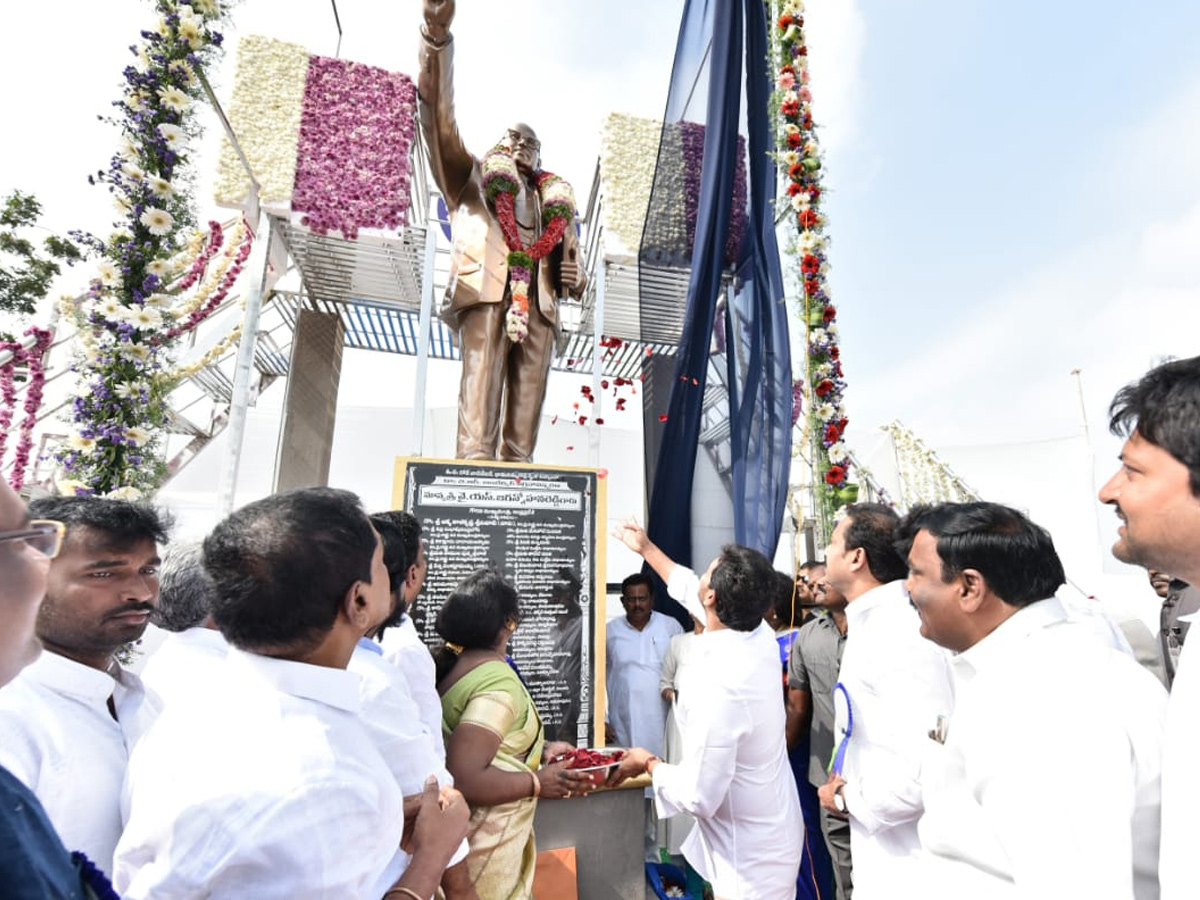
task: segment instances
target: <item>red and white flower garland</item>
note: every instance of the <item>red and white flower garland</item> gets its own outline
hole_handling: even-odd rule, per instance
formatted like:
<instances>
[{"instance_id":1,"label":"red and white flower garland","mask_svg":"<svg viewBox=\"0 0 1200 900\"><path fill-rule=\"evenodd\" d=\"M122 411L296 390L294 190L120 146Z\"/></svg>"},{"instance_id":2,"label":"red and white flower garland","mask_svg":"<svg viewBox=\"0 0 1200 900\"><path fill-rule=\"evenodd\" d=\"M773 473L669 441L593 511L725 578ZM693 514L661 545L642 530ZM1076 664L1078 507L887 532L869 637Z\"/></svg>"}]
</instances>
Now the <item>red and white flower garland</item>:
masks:
<instances>
[{"instance_id":1,"label":"red and white flower garland","mask_svg":"<svg viewBox=\"0 0 1200 900\"><path fill-rule=\"evenodd\" d=\"M803 297L802 313L807 331L807 376L810 398L807 424L815 452L814 472L825 488L824 495L830 511L853 500L858 488L849 483L850 459L843 438L848 422L843 405L845 384L840 357L835 309L826 280L828 239L824 233L826 221L821 211L821 154L811 108L812 95L809 86L808 51L804 35L803 0L785 0L775 23L780 62L776 79L778 110L780 121L778 159L788 181L787 193L799 232L796 246Z\"/></svg>"},{"instance_id":2,"label":"red and white flower garland","mask_svg":"<svg viewBox=\"0 0 1200 900\"><path fill-rule=\"evenodd\" d=\"M506 334L513 343L520 343L527 337L529 324L529 295L535 263L549 254L562 238L575 213L575 198L570 183L550 172L538 171L534 177L541 201L544 231L531 247L525 248L522 244L515 216L515 200L522 178L508 147L499 143L483 157L482 164L483 183L487 200L497 217L509 251L507 259L511 299L506 316Z\"/></svg>"}]
</instances>

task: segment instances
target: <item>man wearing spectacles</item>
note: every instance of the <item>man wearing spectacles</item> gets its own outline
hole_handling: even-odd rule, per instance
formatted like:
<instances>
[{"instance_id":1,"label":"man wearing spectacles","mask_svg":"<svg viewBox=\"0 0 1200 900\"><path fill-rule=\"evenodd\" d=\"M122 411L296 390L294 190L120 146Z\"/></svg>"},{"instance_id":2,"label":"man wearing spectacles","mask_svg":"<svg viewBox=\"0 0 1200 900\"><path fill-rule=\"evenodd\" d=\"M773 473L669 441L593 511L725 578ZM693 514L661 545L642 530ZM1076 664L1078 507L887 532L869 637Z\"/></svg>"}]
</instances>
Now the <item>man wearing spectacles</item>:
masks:
<instances>
[{"instance_id":1,"label":"man wearing spectacles","mask_svg":"<svg viewBox=\"0 0 1200 900\"><path fill-rule=\"evenodd\" d=\"M506 236L494 199L484 187L484 165L466 149L459 132L453 106L453 41L449 28L455 13L455 0L425 0L418 80L421 126L429 151L431 172L449 211L453 239L448 288L439 314L456 335L462 358L456 457L463 459L495 459L529 462L536 443L547 379L560 329L556 301L566 295L581 297L586 285L573 217L558 243L538 262L533 249L544 231L539 142L530 126L516 123L502 138L519 175L513 213L521 247L534 258L529 270L526 334L516 338L506 323L513 296L509 262L512 234Z\"/></svg>"},{"instance_id":2,"label":"man wearing spectacles","mask_svg":"<svg viewBox=\"0 0 1200 900\"><path fill-rule=\"evenodd\" d=\"M42 648L34 627L45 590L50 560L58 552L64 528L57 522L31 521L22 502L5 481L0 478L0 687L8 684L25 667L36 660ZM0 765L0 884L4 897L56 900L86 896L81 876L35 794L8 770Z\"/></svg>"},{"instance_id":3,"label":"man wearing spectacles","mask_svg":"<svg viewBox=\"0 0 1200 900\"><path fill-rule=\"evenodd\" d=\"M40 499L30 504L30 514L66 525L60 551L50 566L45 595L37 619L35 632L47 651L0 693L0 762L35 792L67 846L84 852L102 871L111 872L115 847L121 832L120 793L130 749L157 712L157 702L149 700L139 679L116 663L117 650L141 638L158 598L159 543L166 541L168 524L152 506L86 496ZM58 526L23 540L48 547Z\"/></svg>"}]
</instances>

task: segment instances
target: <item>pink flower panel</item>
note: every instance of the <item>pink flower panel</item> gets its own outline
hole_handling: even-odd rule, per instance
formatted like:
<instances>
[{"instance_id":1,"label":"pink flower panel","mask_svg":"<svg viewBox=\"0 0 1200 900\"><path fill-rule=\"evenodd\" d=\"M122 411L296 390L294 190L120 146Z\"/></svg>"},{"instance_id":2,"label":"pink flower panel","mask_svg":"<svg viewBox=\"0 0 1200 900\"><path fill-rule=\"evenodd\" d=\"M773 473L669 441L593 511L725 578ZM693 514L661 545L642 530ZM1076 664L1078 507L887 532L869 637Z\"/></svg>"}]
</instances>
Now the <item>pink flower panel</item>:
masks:
<instances>
[{"instance_id":1,"label":"pink flower panel","mask_svg":"<svg viewBox=\"0 0 1200 900\"><path fill-rule=\"evenodd\" d=\"M411 186L409 154L415 131L416 87L408 76L345 60L313 56L309 65L302 111L292 209L302 214L302 224L321 235L336 231L353 240L361 228L393 230L408 224Z\"/></svg>"}]
</instances>

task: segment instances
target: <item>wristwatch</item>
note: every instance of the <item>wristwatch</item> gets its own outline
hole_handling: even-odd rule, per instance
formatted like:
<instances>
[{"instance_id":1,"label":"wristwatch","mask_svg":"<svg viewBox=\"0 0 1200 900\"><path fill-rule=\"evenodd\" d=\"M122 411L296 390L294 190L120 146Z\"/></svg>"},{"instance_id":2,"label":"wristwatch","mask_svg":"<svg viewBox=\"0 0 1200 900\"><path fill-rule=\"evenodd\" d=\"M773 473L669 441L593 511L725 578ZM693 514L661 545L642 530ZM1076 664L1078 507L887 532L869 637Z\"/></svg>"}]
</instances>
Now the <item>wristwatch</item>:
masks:
<instances>
[{"instance_id":1,"label":"wristwatch","mask_svg":"<svg viewBox=\"0 0 1200 900\"><path fill-rule=\"evenodd\" d=\"M833 801L834 805L838 811L844 814L848 813L848 810L843 792L844 784L839 784L835 790Z\"/></svg>"}]
</instances>

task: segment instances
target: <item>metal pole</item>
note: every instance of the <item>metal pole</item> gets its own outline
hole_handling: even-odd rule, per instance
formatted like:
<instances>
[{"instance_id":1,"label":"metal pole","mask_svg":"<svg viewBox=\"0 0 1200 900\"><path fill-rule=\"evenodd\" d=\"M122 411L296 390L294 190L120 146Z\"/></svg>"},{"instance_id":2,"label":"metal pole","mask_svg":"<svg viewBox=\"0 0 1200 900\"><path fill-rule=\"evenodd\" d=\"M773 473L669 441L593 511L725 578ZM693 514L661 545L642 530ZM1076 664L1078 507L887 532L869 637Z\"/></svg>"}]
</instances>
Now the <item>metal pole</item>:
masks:
<instances>
[{"instance_id":1,"label":"metal pole","mask_svg":"<svg viewBox=\"0 0 1200 900\"><path fill-rule=\"evenodd\" d=\"M424 433L426 406L427 372L431 337L437 243L440 224L437 220L437 194L430 194L426 219L425 250L421 290L421 307L419 321L417 367L412 430L416 457L424 457Z\"/></svg>"},{"instance_id":2,"label":"metal pole","mask_svg":"<svg viewBox=\"0 0 1200 900\"><path fill-rule=\"evenodd\" d=\"M1090 447L1090 432L1088 423L1086 405L1084 399L1082 384L1082 370L1078 367L1070 369L1070 373L1075 379L1080 409L1081 419L1084 435Z\"/></svg>"},{"instance_id":3,"label":"metal pole","mask_svg":"<svg viewBox=\"0 0 1200 900\"><path fill-rule=\"evenodd\" d=\"M603 416L603 391L601 385L603 374L603 353L605 349L600 342L603 335L605 308L605 266L601 258L595 268L596 288L594 297L593 316L593 352L592 393L594 401L591 413L589 436L589 466L598 469L600 461L600 426L596 424L597 418Z\"/></svg>"},{"instance_id":4,"label":"metal pole","mask_svg":"<svg viewBox=\"0 0 1200 900\"><path fill-rule=\"evenodd\" d=\"M233 511L241 455L251 394L251 383L254 367L254 358L265 283L268 272L270 243L275 238L270 216L262 214L256 201L253 205L256 216L254 227L256 239L249 261L248 270L256 275L247 293L243 329L239 343L234 375L227 430L228 438L225 448L225 457L219 475L217 501L217 515L223 519Z\"/></svg>"}]
</instances>

